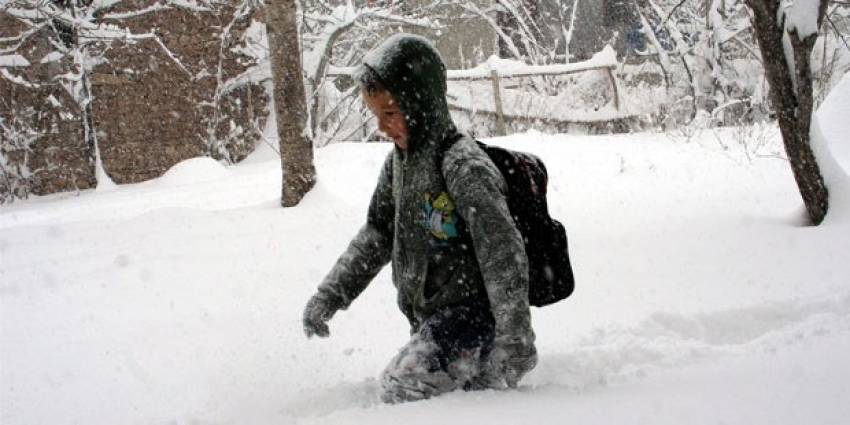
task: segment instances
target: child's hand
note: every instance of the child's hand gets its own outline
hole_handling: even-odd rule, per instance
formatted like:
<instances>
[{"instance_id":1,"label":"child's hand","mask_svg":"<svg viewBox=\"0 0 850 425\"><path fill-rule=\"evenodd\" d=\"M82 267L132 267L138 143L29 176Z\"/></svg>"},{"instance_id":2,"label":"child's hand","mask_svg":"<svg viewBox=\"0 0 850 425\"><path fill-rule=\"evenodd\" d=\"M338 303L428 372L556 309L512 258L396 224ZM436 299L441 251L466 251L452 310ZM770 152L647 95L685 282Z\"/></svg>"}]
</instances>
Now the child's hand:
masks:
<instances>
[{"instance_id":1,"label":"child's hand","mask_svg":"<svg viewBox=\"0 0 850 425\"><path fill-rule=\"evenodd\" d=\"M329 302L318 294L316 294L308 301L303 314L303 326L305 335L309 338L315 335L324 338L329 337L329 329L327 323L335 313L336 309L331 306Z\"/></svg>"}]
</instances>

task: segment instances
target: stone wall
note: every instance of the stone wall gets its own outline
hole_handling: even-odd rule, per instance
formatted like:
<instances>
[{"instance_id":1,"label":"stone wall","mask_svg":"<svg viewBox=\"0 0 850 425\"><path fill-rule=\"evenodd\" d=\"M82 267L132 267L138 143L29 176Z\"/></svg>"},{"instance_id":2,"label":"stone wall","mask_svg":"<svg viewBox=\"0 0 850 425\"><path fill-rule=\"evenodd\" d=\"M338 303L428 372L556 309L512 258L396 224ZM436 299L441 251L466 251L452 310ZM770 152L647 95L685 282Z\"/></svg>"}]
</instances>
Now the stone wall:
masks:
<instances>
[{"instance_id":1,"label":"stone wall","mask_svg":"<svg viewBox=\"0 0 850 425\"><path fill-rule=\"evenodd\" d=\"M31 65L3 69L0 78L0 119L3 129L0 133L0 203L14 195L22 197L30 192L39 195L94 187L95 183L92 165L93 152L85 145L81 111L68 91L55 81L55 77L71 70L70 58L42 64L40 60L52 50L42 29L42 34L36 33L16 51ZM16 21L4 15L0 15L0 37L9 37L22 29Z\"/></svg>"},{"instance_id":2,"label":"stone wall","mask_svg":"<svg viewBox=\"0 0 850 425\"><path fill-rule=\"evenodd\" d=\"M155 40L97 42L89 46L93 54L102 56L86 74L91 86L92 102L90 106L93 128L106 173L117 183L132 183L158 177L176 163L197 156L209 156L228 162L238 162L253 151L270 111L266 90L260 84L246 84L231 90L223 90L227 82L256 64L256 60L237 51L244 33L253 21L262 19L261 13L250 13L235 21L236 5L218 3L215 12L172 8L114 21L103 19L99 21L125 28L135 34L156 34L167 50ZM0 174L0 200L7 199L12 192L42 194L95 187L94 144L86 142L84 121L85 113L56 77L74 69L73 59L69 56L44 63L44 59L52 50L49 39L57 36L45 30L16 51L31 64L25 67L6 68L0 79L0 118L19 127L22 131L0 133L0 147L6 176L10 176L24 167L23 180L12 184ZM0 15L0 37L11 37L23 30L20 23L6 15ZM109 10L113 14L137 10L153 5L155 1L128 2L127 10ZM29 132L33 137L23 139L22 134Z\"/></svg>"}]
</instances>

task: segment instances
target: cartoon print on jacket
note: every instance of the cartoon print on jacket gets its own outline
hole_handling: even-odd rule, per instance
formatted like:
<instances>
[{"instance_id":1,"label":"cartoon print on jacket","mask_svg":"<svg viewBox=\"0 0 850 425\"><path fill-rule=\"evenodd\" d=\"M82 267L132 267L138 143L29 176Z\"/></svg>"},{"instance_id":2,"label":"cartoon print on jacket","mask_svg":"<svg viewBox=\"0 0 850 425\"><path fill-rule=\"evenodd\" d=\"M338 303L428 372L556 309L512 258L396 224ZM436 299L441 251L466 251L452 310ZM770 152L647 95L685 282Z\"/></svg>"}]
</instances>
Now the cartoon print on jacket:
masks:
<instances>
[{"instance_id":1,"label":"cartoon print on jacket","mask_svg":"<svg viewBox=\"0 0 850 425\"><path fill-rule=\"evenodd\" d=\"M458 236L457 224L459 219L455 211L454 203L448 193L443 192L434 199L430 193L424 194L423 212L423 223L435 238L444 241Z\"/></svg>"}]
</instances>

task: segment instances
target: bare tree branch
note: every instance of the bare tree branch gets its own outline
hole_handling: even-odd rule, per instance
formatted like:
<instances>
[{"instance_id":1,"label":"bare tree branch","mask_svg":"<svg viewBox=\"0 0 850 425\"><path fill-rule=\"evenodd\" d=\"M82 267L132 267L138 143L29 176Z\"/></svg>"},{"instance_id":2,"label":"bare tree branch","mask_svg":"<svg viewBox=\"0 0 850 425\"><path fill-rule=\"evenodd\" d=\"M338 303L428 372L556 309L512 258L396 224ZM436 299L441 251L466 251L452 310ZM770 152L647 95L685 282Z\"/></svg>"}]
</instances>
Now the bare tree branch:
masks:
<instances>
[{"instance_id":1,"label":"bare tree branch","mask_svg":"<svg viewBox=\"0 0 850 425\"><path fill-rule=\"evenodd\" d=\"M687 0L681 0L678 4L674 6L667 16L665 18L662 23L662 25L666 25L668 21L673 15Z\"/></svg>"},{"instance_id":2,"label":"bare tree branch","mask_svg":"<svg viewBox=\"0 0 850 425\"><path fill-rule=\"evenodd\" d=\"M827 20L828 21L838 37L849 51L850 51L850 45L845 38L845 37L839 30L834 22L829 15L830 14L826 14L825 16Z\"/></svg>"}]
</instances>

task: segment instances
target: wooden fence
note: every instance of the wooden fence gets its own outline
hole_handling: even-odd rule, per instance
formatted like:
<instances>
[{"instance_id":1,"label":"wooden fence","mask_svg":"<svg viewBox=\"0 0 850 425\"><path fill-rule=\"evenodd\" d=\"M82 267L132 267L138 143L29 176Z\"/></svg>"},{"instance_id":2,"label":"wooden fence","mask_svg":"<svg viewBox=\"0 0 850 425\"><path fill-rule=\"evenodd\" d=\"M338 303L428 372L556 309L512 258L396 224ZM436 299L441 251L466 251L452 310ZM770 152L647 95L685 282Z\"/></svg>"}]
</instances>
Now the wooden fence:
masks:
<instances>
[{"instance_id":1,"label":"wooden fence","mask_svg":"<svg viewBox=\"0 0 850 425\"><path fill-rule=\"evenodd\" d=\"M502 85L502 79L548 76L558 76L593 71L600 71L605 73L612 89L614 107L619 113L621 106L620 92L618 80L614 71L618 65L615 51L609 46L586 61L566 64L542 65L528 65L509 60L493 58L475 68L464 70L447 70L447 81L478 81L491 80L492 86L497 132L503 136L507 131L506 119L519 119L519 117L512 117L504 113ZM355 71L356 67L335 67L331 66L327 76L332 77L352 76ZM554 121L549 118L541 118L545 121ZM465 110L456 106L452 109Z\"/></svg>"}]
</instances>

